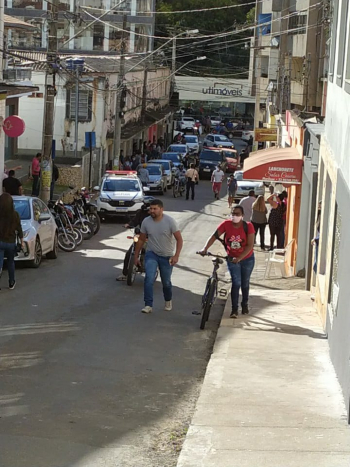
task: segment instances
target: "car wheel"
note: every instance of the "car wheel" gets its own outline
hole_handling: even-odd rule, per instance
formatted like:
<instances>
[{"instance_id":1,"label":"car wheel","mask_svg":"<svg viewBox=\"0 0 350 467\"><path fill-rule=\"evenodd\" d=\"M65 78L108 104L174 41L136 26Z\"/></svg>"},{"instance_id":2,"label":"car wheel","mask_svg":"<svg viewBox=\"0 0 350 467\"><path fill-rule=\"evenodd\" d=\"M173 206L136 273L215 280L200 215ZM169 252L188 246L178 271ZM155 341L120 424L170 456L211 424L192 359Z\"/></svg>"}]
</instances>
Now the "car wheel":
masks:
<instances>
[{"instance_id":1,"label":"car wheel","mask_svg":"<svg viewBox=\"0 0 350 467\"><path fill-rule=\"evenodd\" d=\"M40 266L42 259L43 254L42 253L42 249L39 237L37 237L36 240L34 250L34 259L29 262L30 266L33 268L37 268Z\"/></svg>"},{"instance_id":2,"label":"car wheel","mask_svg":"<svg viewBox=\"0 0 350 467\"><path fill-rule=\"evenodd\" d=\"M51 251L46 254L46 258L51 259L56 259L58 256L58 237L57 232L55 235L53 247L52 251Z\"/></svg>"}]
</instances>

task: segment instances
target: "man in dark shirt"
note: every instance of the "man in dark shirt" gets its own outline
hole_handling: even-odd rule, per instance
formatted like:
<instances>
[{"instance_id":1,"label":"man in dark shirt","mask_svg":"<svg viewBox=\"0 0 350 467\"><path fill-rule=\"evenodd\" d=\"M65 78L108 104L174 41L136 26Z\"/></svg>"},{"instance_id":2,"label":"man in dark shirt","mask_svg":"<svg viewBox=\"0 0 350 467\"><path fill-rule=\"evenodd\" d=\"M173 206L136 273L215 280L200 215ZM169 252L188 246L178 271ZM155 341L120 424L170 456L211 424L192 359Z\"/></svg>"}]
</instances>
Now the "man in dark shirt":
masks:
<instances>
[{"instance_id":1,"label":"man in dark shirt","mask_svg":"<svg viewBox=\"0 0 350 467\"><path fill-rule=\"evenodd\" d=\"M15 172L14 170L10 170L8 176L8 178L3 179L3 188L5 192L11 195L22 195L23 193L23 188L21 183L19 179L15 178Z\"/></svg>"}]
</instances>

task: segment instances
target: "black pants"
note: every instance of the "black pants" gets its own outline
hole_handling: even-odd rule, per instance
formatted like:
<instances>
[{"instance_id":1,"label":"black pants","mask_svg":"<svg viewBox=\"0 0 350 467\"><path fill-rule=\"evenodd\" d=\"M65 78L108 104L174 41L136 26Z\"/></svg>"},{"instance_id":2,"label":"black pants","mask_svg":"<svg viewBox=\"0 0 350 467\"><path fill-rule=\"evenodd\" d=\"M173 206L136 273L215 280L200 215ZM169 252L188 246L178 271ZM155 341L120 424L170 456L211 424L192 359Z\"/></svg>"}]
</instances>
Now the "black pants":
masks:
<instances>
[{"instance_id":1,"label":"black pants","mask_svg":"<svg viewBox=\"0 0 350 467\"><path fill-rule=\"evenodd\" d=\"M39 196L40 190L40 180L39 175L33 175L32 192L32 196Z\"/></svg>"},{"instance_id":2,"label":"black pants","mask_svg":"<svg viewBox=\"0 0 350 467\"><path fill-rule=\"evenodd\" d=\"M259 230L260 236L260 244L261 248L265 248L265 232L266 224L261 224L253 222L253 224L255 231L255 240L256 238Z\"/></svg>"},{"instance_id":3,"label":"black pants","mask_svg":"<svg viewBox=\"0 0 350 467\"><path fill-rule=\"evenodd\" d=\"M280 249L284 248L283 239L283 225L278 227L277 227L270 225L269 224L270 234L270 248L272 249L274 246L274 240L276 235L277 241L277 248Z\"/></svg>"},{"instance_id":4,"label":"black pants","mask_svg":"<svg viewBox=\"0 0 350 467\"><path fill-rule=\"evenodd\" d=\"M194 200L195 192L195 182L190 180L188 180L186 186L186 198L188 201L190 192L191 189L191 196L192 200Z\"/></svg>"}]
</instances>

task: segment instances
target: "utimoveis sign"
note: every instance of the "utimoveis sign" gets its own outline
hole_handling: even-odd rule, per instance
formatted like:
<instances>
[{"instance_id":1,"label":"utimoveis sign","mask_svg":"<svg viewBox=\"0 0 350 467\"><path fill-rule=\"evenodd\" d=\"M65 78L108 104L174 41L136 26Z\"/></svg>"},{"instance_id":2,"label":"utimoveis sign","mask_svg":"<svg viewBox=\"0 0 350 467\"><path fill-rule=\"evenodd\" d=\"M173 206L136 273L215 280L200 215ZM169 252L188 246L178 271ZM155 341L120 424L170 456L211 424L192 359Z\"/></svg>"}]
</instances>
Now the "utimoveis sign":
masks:
<instances>
[{"instance_id":1,"label":"utimoveis sign","mask_svg":"<svg viewBox=\"0 0 350 467\"><path fill-rule=\"evenodd\" d=\"M236 88L222 88L210 87L208 88L202 88L202 93L205 94L215 95L224 96L243 96L242 89Z\"/></svg>"}]
</instances>

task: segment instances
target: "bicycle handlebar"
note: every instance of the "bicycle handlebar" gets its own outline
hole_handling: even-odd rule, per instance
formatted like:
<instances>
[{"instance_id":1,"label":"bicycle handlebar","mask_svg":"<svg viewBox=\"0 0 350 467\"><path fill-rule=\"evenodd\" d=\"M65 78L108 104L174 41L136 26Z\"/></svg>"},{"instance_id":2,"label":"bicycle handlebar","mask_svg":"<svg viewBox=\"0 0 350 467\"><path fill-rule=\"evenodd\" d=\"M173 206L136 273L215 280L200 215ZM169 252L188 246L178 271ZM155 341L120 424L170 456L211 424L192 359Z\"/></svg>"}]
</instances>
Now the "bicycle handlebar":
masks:
<instances>
[{"instance_id":1,"label":"bicycle handlebar","mask_svg":"<svg viewBox=\"0 0 350 467\"><path fill-rule=\"evenodd\" d=\"M204 257L205 256L209 256L217 258L226 259L227 259L227 256L224 257L224 256L212 254L211 252L208 252L205 254L204 255L198 251L195 253Z\"/></svg>"}]
</instances>

